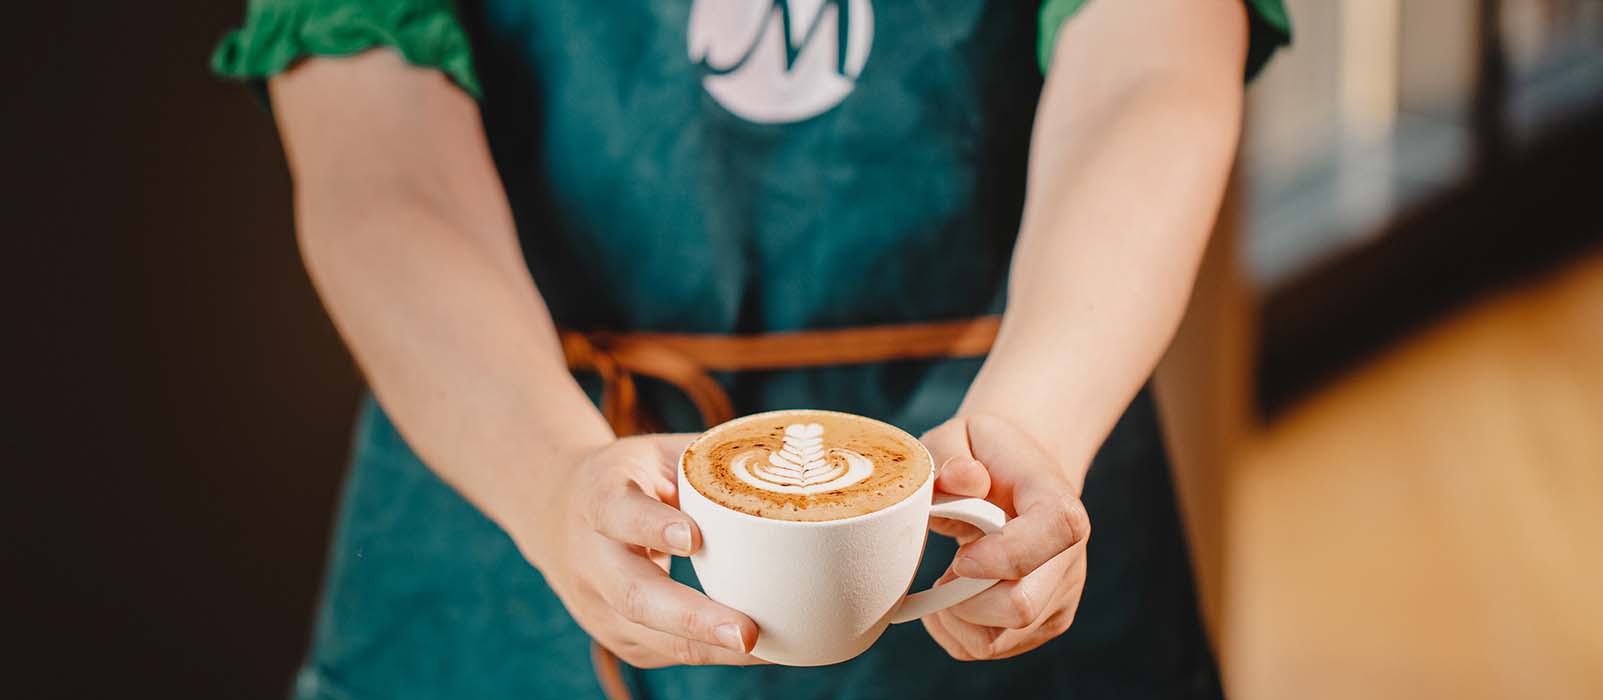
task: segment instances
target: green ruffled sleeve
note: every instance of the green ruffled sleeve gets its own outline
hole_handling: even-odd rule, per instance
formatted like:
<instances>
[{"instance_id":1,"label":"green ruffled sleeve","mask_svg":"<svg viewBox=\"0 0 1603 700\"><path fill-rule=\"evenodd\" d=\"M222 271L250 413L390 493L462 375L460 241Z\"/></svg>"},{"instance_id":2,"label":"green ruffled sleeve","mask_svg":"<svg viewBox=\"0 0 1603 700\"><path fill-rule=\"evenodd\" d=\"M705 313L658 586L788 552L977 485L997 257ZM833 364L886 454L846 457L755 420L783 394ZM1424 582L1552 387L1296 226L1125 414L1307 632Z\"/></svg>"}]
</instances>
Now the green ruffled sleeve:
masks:
<instances>
[{"instance_id":1,"label":"green ruffled sleeve","mask_svg":"<svg viewBox=\"0 0 1603 700\"><path fill-rule=\"evenodd\" d=\"M1244 0L1249 16L1249 45L1246 63L1245 79L1250 81L1262 69L1276 49L1289 44L1291 40L1291 24L1282 0ZM1055 45L1056 36L1063 23L1089 0L1043 0L1039 14L1038 60L1043 74L1048 70Z\"/></svg>"},{"instance_id":2,"label":"green ruffled sleeve","mask_svg":"<svg viewBox=\"0 0 1603 700\"><path fill-rule=\"evenodd\" d=\"M412 65L440 70L476 99L481 97L481 89L473 65L470 43L457 15L453 0L249 0L245 25L225 35L212 57L212 70L220 76L240 80L260 80L281 73L298 60L311 56L347 56L380 46L394 48Z\"/></svg>"}]
</instances>

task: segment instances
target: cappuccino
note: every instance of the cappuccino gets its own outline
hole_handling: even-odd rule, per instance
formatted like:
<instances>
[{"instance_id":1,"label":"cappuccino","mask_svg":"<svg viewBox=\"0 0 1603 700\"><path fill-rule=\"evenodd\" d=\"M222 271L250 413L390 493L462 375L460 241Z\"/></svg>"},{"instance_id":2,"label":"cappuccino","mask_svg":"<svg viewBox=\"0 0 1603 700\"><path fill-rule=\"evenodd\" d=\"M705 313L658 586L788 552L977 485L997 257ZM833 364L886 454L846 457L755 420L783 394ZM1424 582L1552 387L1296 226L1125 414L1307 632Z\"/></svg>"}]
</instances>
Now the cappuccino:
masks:
<instances>
[{"instance_id":1,"label":"cappuccino","mask_svg":"<svg viewBox=\"0 0 1603 700\"><path fill-rule=\"evenodd\" d=\"M871 513L898 503L915 493L931 477L932 467L928 452L913 436L889 424L849 414L814 410L791 410L757 414L728 422L702 435L685 451L680 466L688 483L706 498L729 509L764 518L795 521L830 521Z\"/></svg>"}]
</instances>

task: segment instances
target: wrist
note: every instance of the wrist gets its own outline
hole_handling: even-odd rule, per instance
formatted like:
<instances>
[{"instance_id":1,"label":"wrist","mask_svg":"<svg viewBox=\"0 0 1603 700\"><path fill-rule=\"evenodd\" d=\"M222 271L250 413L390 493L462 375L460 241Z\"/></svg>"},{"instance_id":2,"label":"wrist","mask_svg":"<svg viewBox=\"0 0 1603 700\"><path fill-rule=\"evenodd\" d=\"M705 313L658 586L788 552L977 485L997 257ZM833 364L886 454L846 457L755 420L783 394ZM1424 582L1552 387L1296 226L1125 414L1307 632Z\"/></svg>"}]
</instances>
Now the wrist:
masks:
<instances>
[{"instance_id":1,"label":"wrist","mask_svg":"<svg viewBox=\"0 0 1603 700\"><path fill-rule=\"evenodd\" d=\"M490 486L491 493L486 513L514 542L530 564L545 573L547 563L559 555L557 551L570 509L568 505L580 467L589 455L616 440L609 431L602 433L570 433L562 439L536 440L523 453L524 457L509 465Z\"/></svg>"},{"instance_id":2,"label":"wrist","mask_svg":"<svg viewBox=\"0 0 1603 700\"><path fill-rule=\"evenodd\" d=\"M955 415L959 419L980 415L988 415L1008 422L1033 441L1042 452L1052 457L1055 468L1079 490L1099 445L1087 445L1071 436L1078 431L1066 429L1078 420L1057 406L1012 402L993 404L965 399Z\"/></svg>"}]
</instances>

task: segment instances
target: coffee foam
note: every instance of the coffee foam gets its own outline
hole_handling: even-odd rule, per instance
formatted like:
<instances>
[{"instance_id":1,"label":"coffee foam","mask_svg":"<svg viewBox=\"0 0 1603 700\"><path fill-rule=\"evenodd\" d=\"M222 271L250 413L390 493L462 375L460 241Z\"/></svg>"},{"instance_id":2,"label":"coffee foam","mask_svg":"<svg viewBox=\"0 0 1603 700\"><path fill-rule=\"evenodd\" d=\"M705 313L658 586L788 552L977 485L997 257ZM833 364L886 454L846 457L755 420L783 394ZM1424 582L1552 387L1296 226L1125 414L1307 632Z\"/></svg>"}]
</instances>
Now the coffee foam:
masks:
<instances>
[{"instance_id":1,"label":"coffee foam","mask_svg":"<svg viewBox=\"0 0 1603 700\"><path fill-rule=\"evenodd\" d=\"M912 436L887 424L848 414L820 411L784 411L750 416L715 428L690 445L680 465L692 487L715 502L741 512L774 519L808 521L833 520L873 512L905 499L931 477L927 452Z\"/></svg>"}]
</instances>

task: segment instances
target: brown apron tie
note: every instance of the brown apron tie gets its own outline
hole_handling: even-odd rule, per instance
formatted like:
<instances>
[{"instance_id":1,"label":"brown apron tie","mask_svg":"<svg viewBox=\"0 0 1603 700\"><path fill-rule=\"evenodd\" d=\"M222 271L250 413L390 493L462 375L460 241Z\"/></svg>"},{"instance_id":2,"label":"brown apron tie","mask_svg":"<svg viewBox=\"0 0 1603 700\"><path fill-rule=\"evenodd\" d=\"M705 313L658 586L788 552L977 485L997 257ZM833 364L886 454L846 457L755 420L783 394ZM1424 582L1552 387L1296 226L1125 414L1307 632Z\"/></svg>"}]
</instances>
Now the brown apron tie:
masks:
<instances>
[{"instance_id":1,"label":"brown apron tie","mask_svg":"<svg viewBox=\"0 0 1603 700\"><path fill-rule=\"evenodd\" d=\"M656 422L642 410L634 376L646 376L669 383L685 394L695 406L706 428L734 418L733 402L709 372L786 369L921 359L976 357L987 354L1001 324L999 315L963 320L749 335L585 332L562 330L560 336L565 358L570 369L597 372L603 381L602 412L618 437L653 431ZM592 662L606 698L625 700L631 697L615 655L592 641Z\"/></svg>"},{"instance_id":2,"label":"brown apron tie","mask_svg":"<svg viewBox=\"0 0 1603 700\"><path fill-rule=\"evenodd\" d=\"M640 413L634 375L648 376L674 385L694 403L706 428L734 418L732 401L708 372L767 370L883 362L895 360L973 357L985 355L994 339L1001 320L997 315L965 320L751 335L628 333L562 331L560 340L570 369L596 371L603 380L602 412L619 436L637 434L647 421Z\"/></svg>"}]
</instances>

